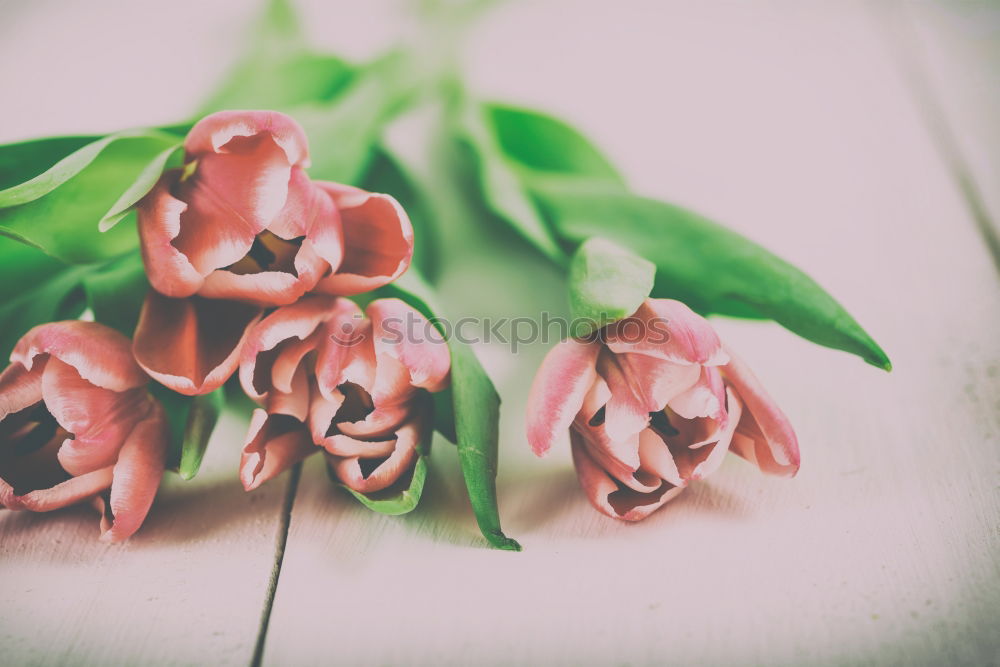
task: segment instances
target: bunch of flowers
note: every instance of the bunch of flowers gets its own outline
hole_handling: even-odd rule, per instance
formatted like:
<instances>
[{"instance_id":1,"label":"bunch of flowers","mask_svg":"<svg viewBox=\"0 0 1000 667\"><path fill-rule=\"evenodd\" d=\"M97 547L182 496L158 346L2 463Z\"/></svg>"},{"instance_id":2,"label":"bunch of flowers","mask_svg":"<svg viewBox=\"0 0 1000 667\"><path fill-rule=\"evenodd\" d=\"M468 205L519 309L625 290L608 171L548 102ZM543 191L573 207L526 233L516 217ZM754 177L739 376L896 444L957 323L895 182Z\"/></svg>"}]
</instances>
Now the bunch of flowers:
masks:
<instances>
[{"instance_id":1,"label":"bunch of flowers","mask_svg":"<svg viewBox=\"0 0 1000 667\"><path fill-rule=\"evenodd\" d=\"M527 441L539 456L567 434L582 488L597 511L630 522L646 517L690 484L713 473L730 450L772 475L795 475L800 449L789 421L742 360L718 337L705 315L769 319L816 343L858 355L877 367L890 369L888 357L845 309L807 275L753 242L689 210L634 194L613 164L582 133L546 113L480 100L463 85L454 63L407 48L358 64L309 49L286 0L271 0L249 52L192 123L94 136L50 137L0 147L0 354L11 361L0 377L0 504L9 509L43 511L89 501L100 509L103 539L118 541L136 532L148 512L165 469L189 479L196 474L225 398L243 395L256 403L235 472L249 492L311 455L322 452L332 479L373 511L398 515L415 509L421 496L434 431L455 443L471 506L484 537L498 549L520 549L501 529L496 490L500 400L472 349L438 325L455 312L434 294L440 266L493 225L515 232L523 242L508 263L548 261L565 276L573 325L570 338L554 346L539 369L529 396ZM398 149L391 137L399 119L418 106L431 121L419 129L424 160ZM458 5L432 3L452 27L467 17Z\"/></svg>"},{"instance_id":2,"label":"bunch of flowers","mask_svg":"<svg viewBox=\"0 0 1000 667\"><path fill-rule=\"evenodd\" d=\"M446 388L451 360L440 336L419 341L386 334L386 321L424 317L398 299L373 299L363 316L355 302L339 297L365 293L390 283L408 268L413 250L412 225L393 197L307 177L309 151L303 129L290 117L274 112L219 112L197 122L184 140L184 164L166 171L137 206L141 254L151 288L145 298L132 340L98 322L68 321L38 325L21 338L0 381L0 422L9 451L0 465L0 492L5 508L47 511L92 498L103 506L103 539L120 540L134 533L146 515L165 466L169 427L162 405L146 388L151 379L181 395L200 396L217 390L238 370L244 392L263 407L254 411L240 467L241 479L248 492L312 453L324 450L335 478L358 495L407 490L412 482L419 453L427 450L432 407L427 394Z\"/></svg>"}]
</instances>

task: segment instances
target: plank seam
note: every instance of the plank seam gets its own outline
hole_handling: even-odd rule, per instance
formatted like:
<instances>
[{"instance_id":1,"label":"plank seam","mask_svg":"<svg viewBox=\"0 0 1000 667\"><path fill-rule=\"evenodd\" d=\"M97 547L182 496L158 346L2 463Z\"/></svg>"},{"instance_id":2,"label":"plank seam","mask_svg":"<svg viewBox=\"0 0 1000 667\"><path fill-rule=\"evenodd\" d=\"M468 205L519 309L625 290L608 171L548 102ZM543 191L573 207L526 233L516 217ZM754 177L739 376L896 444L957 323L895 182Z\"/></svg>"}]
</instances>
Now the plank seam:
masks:
<instances>
[{"instance_id":1,"label":"plank seam","mask_svg":"<svg viewBox=\"0 0 1000 667\"><path fill-rule=\"evenodd\" d=\"M986 206L975 178L971 172L954 133L944 111L935 98L933 86L923 61L923 50L912 23L912 19L904 6L894 5L894 16L890 17L883 13L879 15L875 4L870 4L875 19L882 24L895 53L895 60L923 118L933 142L939 151L958 187L980 234L990 253L995 268L1000 272L1000 237L996 224Z\"/></svg>"},{"instance_id":2,"label":"plank seam","mask_svg":"<svg viewBox=\"0 0 1000 667\"><path fill-rule=\"evenodd\" d=\"M255 646L249 667L261 667L264 649L272 610L280 575L290 527L291 515L302 470L302 463L298 463L292 468L281 513L278 532L275 543L274 559L270 575Z\"/></svg>"}]
</instances>

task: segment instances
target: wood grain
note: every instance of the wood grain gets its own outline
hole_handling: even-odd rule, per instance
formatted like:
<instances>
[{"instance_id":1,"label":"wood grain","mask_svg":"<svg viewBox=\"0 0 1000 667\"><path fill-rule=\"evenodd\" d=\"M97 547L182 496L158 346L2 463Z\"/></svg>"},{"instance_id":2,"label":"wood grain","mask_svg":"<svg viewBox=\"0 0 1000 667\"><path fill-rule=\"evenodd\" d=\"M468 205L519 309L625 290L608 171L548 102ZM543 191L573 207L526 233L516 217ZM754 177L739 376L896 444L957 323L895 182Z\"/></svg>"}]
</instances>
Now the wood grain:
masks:
<instances>
[{"instance_id":1,"label":"wood grain","mask_svg":"<svg viewBox=\"0 0 1000 667\"><path fill-rule=\"evenodd\" d=\"M504 529L526 547L521 554L489 550L477 532L451 444L435 442L425 501L407 517L375 516L328 483L319 458L307 461L296 493L262 655L262 664L769 664L997 664L1000 660L995 618L1000 608L997 556L1000 551L1000 282L953 166L899 58L913 59L867 2L724 3L538 0L499 8L469 39L465 69L483 95L550 109L597 138L639 191L690 206L739 230L805 269L844 302L885 348L896 366L891 375L795 338L775 325L719 320L718 329L745 356L794 421L802 444L803 468L796 480L767 479L736 458L639 526L616 523L593 512L578 489L565 443L542 461L531 457L522 434L527 386L548 344L528 345L515 356L498 343L477 349L504 397L499 488ZM124 546L97 543L97 518L84 508L47 515L0 513L0 648L4 664L248 664L254 659L282 530L287 476L244 495L235 474L245 421L228 415L195 482L169 480L142 532ZM212 83L236 45L231 23L247 5L176 0L166 15L150 2L111 2L98 14L87 4L5 8L0 73L11 101L0 139L175 120ZM920 50L918 68L992 220L1000 213L995 144L997 101L989 86L997 74L990 20L942 3L903 6ZM452 240L441 297L471 316L508 317L566 312L562 279L507 235L487 235L474 225ZM392 38L391 3L314 2L303 2L313 36L364 57ZM512 273L509 252L522 252Z\"/></svg>"},{"instance_id":2,"label":"wood grain","mask_svg":"<svg viewBox=\"0 0 1000 667\"><path fill-rule=\"evenodd\" d=\"M522 554L497 553L482 547L458 486L454 452L438 443L428 502L407 518L370 516L328 485L317 461L307 468L297 500L265 654L268 664L773 664L983 664L997 657L991 626L1000 598L997 582L997 473L1000 293L990 257L907 89L883 33L860 3L699 6L643 2L612 6L585 3L569 17L566 4L551 2L507 8L476 36L469 68L484 91L559 111L602 139L639 189L710 213L806 268L848 306L886 348L897 368L891 375L794 338L774 325L719 321L718 328L750 361L798 427L804 466L795 481L764 478L738 459L640 525L622 525L594 513L578 491L565 446L539 462L530 457L522 435L525 390L546 346L538 344L512 357L496 345L479 350L499 383L504 405L500 490L505 528L526 546ZM453 262L444 275L445 298L465 304L471 314L509 315L564 310L560 285L526 253L514 278L494 251L500 240L481 239L478 249Z\"/></svg>"},{"instance_id":3,"label":"wood grain","mask_svg":"<svg viewBox=\"0 0 1000 667\"><path fill-rule=\"evenodd\" d=\"M98 515L87 506L46 514L3 511L0 515L0 638L4 664L197 664L209 659L213 664L246 665L253 654L273 561L287 474L259 493L245 494L235 474L247 420L226 414L212 439L200 474L189 483L170 473L141 531L121 546L99 544Z\"/></svg>"}]
</instances>

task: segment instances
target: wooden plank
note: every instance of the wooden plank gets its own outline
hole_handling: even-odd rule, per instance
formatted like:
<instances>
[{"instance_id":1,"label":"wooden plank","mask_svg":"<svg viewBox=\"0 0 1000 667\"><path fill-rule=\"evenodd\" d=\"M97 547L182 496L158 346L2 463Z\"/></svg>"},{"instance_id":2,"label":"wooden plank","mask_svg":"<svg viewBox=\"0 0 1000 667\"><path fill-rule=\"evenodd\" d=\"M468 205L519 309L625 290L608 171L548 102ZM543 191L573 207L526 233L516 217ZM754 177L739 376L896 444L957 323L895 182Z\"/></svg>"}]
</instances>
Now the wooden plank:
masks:
<instances>
[{"instance_id":1,"label":"wooden plank","mask_svg":"<svg viewBox=\"0 0 1000 667\"><path fill-rule=\"evenodd\" d=\"M170 473L141 531L121 546L98 543L98 517L89 507L79 507L44 515L5 511L0 514L0 637L4 664L195 664L202 663L246 665L251 660L269 584L287 479L283 478L254 494L245 494L236 477L240 446L248 420L227 413L213 437L201 473L189 483Z\"/></svg>"},{"instance_id":2,"label":"wooden plank","mask_svg":"<svg viewBox=\"0 0 1000 667\"><path fill-rule=\"evenodd\" d=\"M470 41L469 70L483 91L555 110L599 137L640 190L686 204L715 216L800 264L849 306L891 355L897 369L890 375L792 337L774 325L719 321L719 330L747 358L796 424L803 450L803 469L795 481L763 478L738 459L640 525L624 525L595 514L578 491L565 446L540 463L529 455L522 433L526 388L547 345L533 345L514 358L495 346L481 349L504 397L500 489L505 528L527 547L520 555L483 548L462 497L454 451L438 442L426 503L407 518L374 517L328 485L318 458L308 463L299 489L264 656L264 664L816 664L984 664L997 656L994 615L1000 601L996 570L997 472L1000 298L995 270L901 77L883 34L860 3L674 4L635 0L629 3L521 3L503 8ZM564 312L559 284L526 253L513 276L493 240L484 250L452 256L443 280L445 297L473 314Z\"/></svg>"},{"instance_id":3,"label":"wooden plank","mask_svg":"<svg viewBox=\"0 0 1000 667\"><path fill-rule=\"evenodd\" d=\"M1000 73L996 66L1000 59L1000 7L992 3L921 2L873 5L896 49L900 64L938 145L968 203L972 215L994 253L996 262L1000 267L1000 128L995 121L1000 111Z\"/></svg>"}]
</instances>

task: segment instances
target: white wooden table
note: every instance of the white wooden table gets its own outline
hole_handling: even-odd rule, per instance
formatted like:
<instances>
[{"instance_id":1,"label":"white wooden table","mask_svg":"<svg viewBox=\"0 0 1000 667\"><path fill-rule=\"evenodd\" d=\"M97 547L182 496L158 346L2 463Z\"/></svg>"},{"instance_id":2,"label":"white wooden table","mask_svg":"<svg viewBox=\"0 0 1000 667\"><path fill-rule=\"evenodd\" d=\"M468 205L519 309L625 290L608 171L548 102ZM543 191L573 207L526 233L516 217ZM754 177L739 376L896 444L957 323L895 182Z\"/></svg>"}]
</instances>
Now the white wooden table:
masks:
<instances>
[{"instance_id":1,"label":"white wooden table","mask_svg":"<svg viewBox=\"0 0 1000 667\"><path fill-rule=\"evenodd\" d=\"M512 356L501 346L478 349L504 397L499 488L504 529L526 547L521 554L487 549L467 505L453 447L435 442L428 490L417 512L396 518L373 515L328 483L318 457L307 462L297 483L288 474L252 494L243 493L235 476L245 420L229 416L215 436L202 474L190 484L169 477L144 528L124 546L101 546L90 510L0 515L0 660L5 664L519 664L996 664L1000 659L1000 534L1000 273L987 241L1000 220L1000 12L984 5L753 2L749 3L553 2L518 3L497 12L471 39L467 69L481 91L561 113L598 138L640 191L682 203L723 221L806 269L850 309L889 353L896 370L886 375L849 356L812 346L771 324L717 321L723 336L746 356L797 427L804 461L795 480L765 478L736 458L640 525L623 525L595 513L578 490L565 444L540 462L529 454L522 432L526 389L546 346L536 344ZM0 79L5 85L0 142L36 135L162 122L182 118L231 60L250 9L238 3L116 1L100 3L0 3ZM484 243L446 265L441 296L473 315L508 316L565 311L562 283L537 258L525 253L514 276ZM306 7L316 41L360 56L373 53L396 33L391 4L313 2Z\"/></svg>"}]
</instances>

